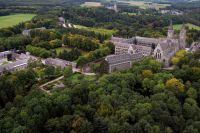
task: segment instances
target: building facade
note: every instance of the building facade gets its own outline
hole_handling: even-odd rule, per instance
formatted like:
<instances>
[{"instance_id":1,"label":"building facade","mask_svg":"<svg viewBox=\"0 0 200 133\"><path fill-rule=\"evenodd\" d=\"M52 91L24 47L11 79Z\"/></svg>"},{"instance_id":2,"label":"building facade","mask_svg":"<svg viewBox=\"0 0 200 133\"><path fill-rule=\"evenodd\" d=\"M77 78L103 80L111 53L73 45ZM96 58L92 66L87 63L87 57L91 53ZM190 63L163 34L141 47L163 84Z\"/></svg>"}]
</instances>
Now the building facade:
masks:
<instances>
[{"instance_id":1,"label":"building facade","mask_svg":"<svg viewBox=\"0 0 200 133\"><path fill-rule=\"evenodd\" d=\"M131 68L132 64L139 61L144 57L142 53L131 54L127 53L125 54L120 54L110 55L105 58L106 61L108 62L109 68L108 72L110 73L116 70L125 70Z\"/></svg>"}]
</instances>

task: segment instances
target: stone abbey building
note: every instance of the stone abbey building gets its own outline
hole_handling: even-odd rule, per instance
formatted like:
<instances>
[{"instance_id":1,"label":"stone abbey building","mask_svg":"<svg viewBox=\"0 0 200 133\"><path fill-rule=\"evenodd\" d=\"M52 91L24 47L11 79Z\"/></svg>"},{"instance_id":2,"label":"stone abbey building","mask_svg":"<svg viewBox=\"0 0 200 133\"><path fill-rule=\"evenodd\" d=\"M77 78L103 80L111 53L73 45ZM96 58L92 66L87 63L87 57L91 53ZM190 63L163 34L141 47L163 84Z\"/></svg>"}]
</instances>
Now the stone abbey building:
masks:
<instances>
[{"instance_id":1,"label":"stone abbey building","mask_svg":"<svg viewBox=\"0 0 200 133\"><path fill-rule=\"evenodd\" d=\"M130 68L133 62L141 60L143 57L148 56L152 56L159 61L163 63L165 67L169 67L171 63L171 59L176 53L178 51L182 49L185 49L186 45L186 30L184 25L183 25L178 38L175 38L173 26L171 21L169 28L168 29L168 36L165 38L153 38L141 37L137 36L132 38L127 39L125 38L112 37L111 41L114 43L115 47L115 53L114 55L110 55L106 57L106 61L108 62L109 66L109 72L113 72L116 68L118 70L122 70ZM129 65L125 65L124 63L128 61L129 63L130 61ZM112 62L117 62L115 63Z\"/></svg>"}]
</instances>

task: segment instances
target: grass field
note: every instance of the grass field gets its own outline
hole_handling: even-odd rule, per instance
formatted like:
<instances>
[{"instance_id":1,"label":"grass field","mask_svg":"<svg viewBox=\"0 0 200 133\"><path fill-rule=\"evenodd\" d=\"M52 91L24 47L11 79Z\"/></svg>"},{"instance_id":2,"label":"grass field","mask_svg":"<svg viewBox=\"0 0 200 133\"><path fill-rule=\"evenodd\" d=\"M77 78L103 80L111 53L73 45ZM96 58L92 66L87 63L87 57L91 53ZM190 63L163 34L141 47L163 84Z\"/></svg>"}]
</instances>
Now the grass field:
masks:
<instances>
[{"instance_id":1,"label":"grass field","mask_svg":"<svg viewBox=\"0 0 200 133\"><path fill-rule=\"evenodd\" d=\"M120 13L123 14L133 16L137 15L137 13L135 13L123 12L124 13Z\"/></svg>"},{"instance_id":2,"label":"grass field","mask_svg":"<svg viewBox=\"0 0 200 133\"><path fill-rule=\"evenodd\" d=\"M161 4L149 2L139 1L133 1L119 0L118 2L124 3L128 4L132 6L138 6L138 7L143 9L152 8L159 10L160 8L164 8L168 6L170 6L170 4Z\"/></svg>"},{"instance_id":3,"label":"grass field","mask_svg":"<svg viewBox=\"0 0 200 133\"><path fill-rule=\"evenodd\" d=\"M116 30L110 30L101 28L97 28L87 27L79 25L76 25L76 28L81 29L87 30L88 31L92 31L96 33L104 34L108 35L112 35L118 31Z\"/></svg>"},{"instance_id":4,"label":"grass field","mask_svg":"<svg viewBox=\"0 0 200 133\"><path fill-rule=\"evenodd\" d=\"M61 48L57 48L55 49L57 54L59 54L65 50L68 51L72 50L70 49L72 48L67 48L59 47Z\"/></svg>"},{"instance_id":5,"label":"grass field","mask_svg":"<svg viewBox=\"0 0 200 133\"><path fill-rule=\"evenodd\" d=\"M4 16L0 16L0 28L4 28L16 25L21 22L24 22L32 19L35 15L36 14L14 14L12 15Z\"/></svg>"},{"instance_id":6,"label":"grass field","mask_svg":"<svg viewBox=\"0 0 200 133\"><path fill-rule=\"evenodd\" d=\"M200 26L197 26L189 23L185 25L189 27L189 29L193 29L200 30ZM176 24L178 25L173 25L173 28L176 30L180 30L182 28L182 24Z\"/></svg>"},{"instance_id":7,"label":"grass field","mask_svg":"<svg viewBox=\"0 0 200 133\"><path fill-rule=\"evenodd\" d=\"M86 2L80 6L84 7L101 7L103 5L99 2Z\"/></svg>"}]
</instances>

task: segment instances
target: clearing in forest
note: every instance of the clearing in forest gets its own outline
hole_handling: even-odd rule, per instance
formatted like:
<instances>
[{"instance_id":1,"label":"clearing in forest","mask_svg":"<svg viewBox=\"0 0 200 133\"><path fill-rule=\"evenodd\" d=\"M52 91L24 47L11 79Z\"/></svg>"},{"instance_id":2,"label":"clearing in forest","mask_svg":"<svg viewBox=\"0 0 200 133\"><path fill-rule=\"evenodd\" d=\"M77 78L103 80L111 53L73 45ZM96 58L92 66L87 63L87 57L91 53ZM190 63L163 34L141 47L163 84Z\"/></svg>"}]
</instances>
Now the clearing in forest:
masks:
<instances>
[{"instance_id":1,"label":"clearing in forest","mask_svg":"<svg viewBox=\"0 0 200 133\"><path fill-rule=\"evenodd\" d=\"M35 16L37 15L33 14L14 14L12 15L4 16L0 16L0 28L4 28L13 26L19 24L21 22L29 21L30 20Z\"/></svg>"},{"instance_id":2,"label":"clearing in forest","mask_svg":"<svg viewBox=\"0 0 200 133\"><path fill-rule=\"evenodd\" d=\"M170 6L170 4L162 4L150 2L138 1L130 1L124 0L120 0L117 2L124 3L128 4L132 6L136 6L142 9L152 8L158 10L162 8L164 8L168 6Z\"/></svg>"},{"instance_id":3,"label":"clearing in forest","mask_svg":"<svg viewBox=\"0 0 200 133\"><path fill-rule=\"evenodd\" d=\"M75 28L82 29L89 31L94 31L92 32L103 34L112 36L113 34L117 32L117 30L111 30L102 28L98 28L88 27L80 25L74 25L77 27Z\"/></svg>"},{"instance_id":4,"label":"clearing in forest","mask_svg":"<svg viewBox=\"0 0 200 133\"><path fill-rule=\"evenodd\" d=\"M190 28L188 29L193 29L200 30L200 26L195 25L190 23L187 23L186 26ZM177 25L173 25L174 29L176 30L180 30L182 28L182 24L175 24Z\"/></svg>"},{"instance_id":5,"label":"clearing in forest","mask_svg":"<svg viewBox=\"0 0 200 133\"><path fill-rule=\"evenodd\" d=\"M86 2L80 6L85 7L99 7L103 5L99 2Z\"/></svg>"}]
</instances>

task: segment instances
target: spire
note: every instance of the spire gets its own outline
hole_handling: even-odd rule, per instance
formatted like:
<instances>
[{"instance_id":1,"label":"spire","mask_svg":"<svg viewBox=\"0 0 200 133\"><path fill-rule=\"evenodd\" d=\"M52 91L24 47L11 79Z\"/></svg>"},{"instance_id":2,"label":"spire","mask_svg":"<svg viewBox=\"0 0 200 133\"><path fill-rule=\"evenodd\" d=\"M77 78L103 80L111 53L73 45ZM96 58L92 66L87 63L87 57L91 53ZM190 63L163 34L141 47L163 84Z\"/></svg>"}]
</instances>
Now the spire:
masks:
<instances>
[{"instance_id":1,"label":"spire","mask_svg":"<svg viewBox=\"0 0 200 133\"><path fill-rule=\"evenodd\" d=\"M171 19L170 24L170 25L168 29L168 38L170 38L170 39L174 37L174 33L172 21Z\"/></svg>"},{"instance_id":2,"label":"spire","mask_svg":"<svg viewBox=\"0 0 200 133\"><path fill-rule=\"evenodd\" d=\"M181 30L185 30L185 26L186 27L184 22L181 29Z\"/></svg>"},{"instance_id":3,"label":"spire","mask_svg":"<svg viewBox=\"0 0 200 133\"><path fill-rule=\"evenodd\" d=\"M117 1L115 0L114 4L114 8L115 12L118 12L117 5Z\"/></svg>"},{"instance_id":4,"label":"spire","mask_svg":"<svg viewBox=\"0 0 200 133\"><path fill-rule=\"evenodd\" d=\"M169 30L173 30L173 23L171 19L170 22Z\"/></svg>"}]
</instances>

